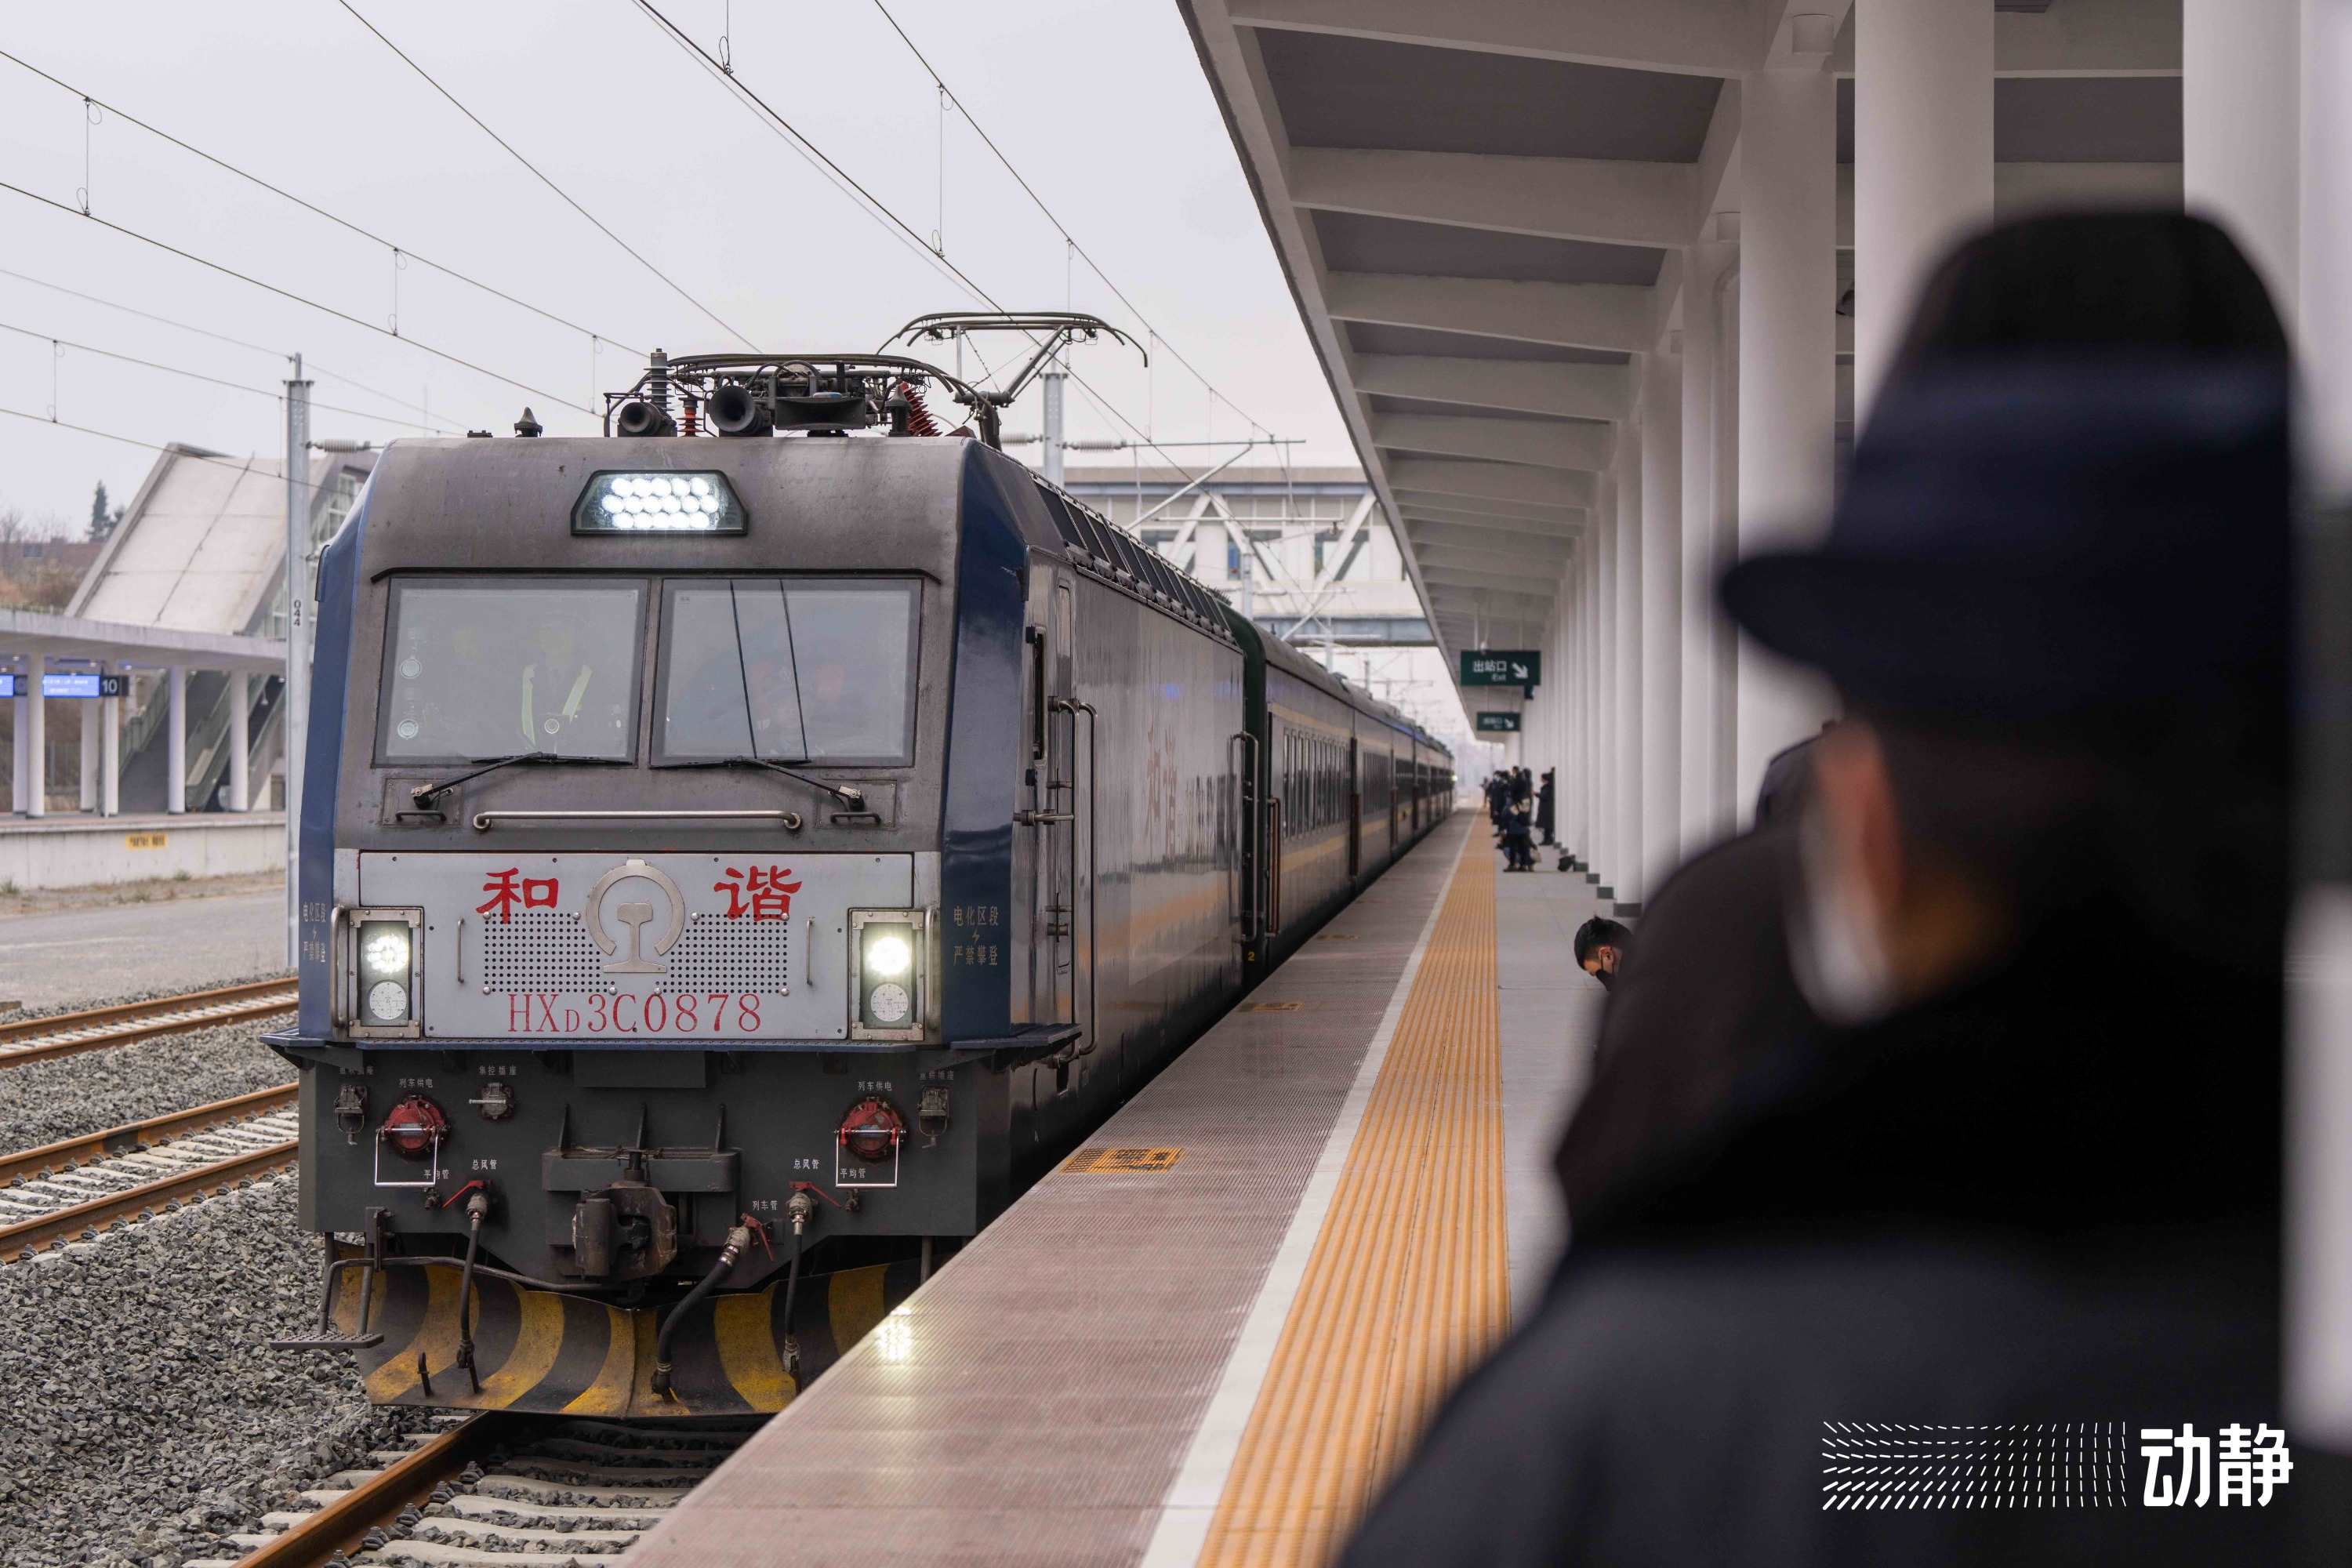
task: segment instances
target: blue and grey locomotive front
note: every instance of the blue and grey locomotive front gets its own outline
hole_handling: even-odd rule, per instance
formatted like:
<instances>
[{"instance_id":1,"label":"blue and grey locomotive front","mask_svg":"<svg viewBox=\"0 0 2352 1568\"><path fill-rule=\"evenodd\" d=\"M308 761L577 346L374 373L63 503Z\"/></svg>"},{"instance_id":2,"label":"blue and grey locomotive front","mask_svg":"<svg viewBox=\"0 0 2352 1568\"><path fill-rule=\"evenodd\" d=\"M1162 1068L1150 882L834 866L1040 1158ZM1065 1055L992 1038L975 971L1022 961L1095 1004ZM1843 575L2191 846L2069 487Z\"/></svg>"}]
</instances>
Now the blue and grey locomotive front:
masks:
<instances>
[{"instance_id":1,"label":"blue and grey locomotive front","mask_svg":"<svg viewBox=\"0 0 2352 1568\"><path fill-rule=\"evenodd\" d=\"M1226 626L1129 588L1116 613L1076 614L1080 584L1041 487L985 441L952 437L645 438L403 440L387 449L349 523L324 552L300 831L300 1016L273 1044L300 1068L302 1223L327 1240L320 1331L285 1342L355 1351L375 1402L625 1415L772 1410L911 1288L940 1245L973 1235L1034 1173L1227 1005L1241 986L1242 649Z\"/></svg>"}]
</instances>

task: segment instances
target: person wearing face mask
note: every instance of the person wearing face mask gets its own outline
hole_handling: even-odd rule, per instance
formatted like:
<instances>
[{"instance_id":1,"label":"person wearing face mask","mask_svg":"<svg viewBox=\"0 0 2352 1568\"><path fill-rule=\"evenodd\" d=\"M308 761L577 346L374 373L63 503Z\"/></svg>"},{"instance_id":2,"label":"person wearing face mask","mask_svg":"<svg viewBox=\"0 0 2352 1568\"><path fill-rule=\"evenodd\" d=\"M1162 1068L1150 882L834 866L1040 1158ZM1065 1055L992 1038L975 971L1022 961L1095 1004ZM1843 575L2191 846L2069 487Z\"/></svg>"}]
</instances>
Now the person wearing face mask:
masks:
<instances>
[{"instance_id":1,"label":"person wearing face mask","mask_svg":"<svg viewBox=\"0 0 2352 1568\"><path fill-rule=\"evenodd\" d=\"M1622 923L1598 915L1585 921L1577 930L1572 940L1573 953L1580 967L1605 988L1612 986L1632 933Z\"/></svg>"},{"instance_id":2,"label":"person wearing face mask","mask_svg":"<svg viewBox=\"0 0 2352 1568\"><path fill-rule=\"evenodd\" d=\"M1825 543L1741 563L1723 584L1725 607L1751 637L1833 681L1845 718L1815 741L1796 809L1696 860L1660 889L1611 989L1590 1089L1560 1148L1573 1241L1537 1314L1452 1399L1343 1558L1348 1567L1590 1563L2189 1563L2292 1562L2293 1495L2266 1508L2156 1508L2144 1433L2278 1427L2281 985L2287 889L2289 474L2284 334L2258 279L2218 228L2180 216L2110 214L2034 218L1972 240L1938 273L1864 433Z\"/></svg>"}]
</instances>

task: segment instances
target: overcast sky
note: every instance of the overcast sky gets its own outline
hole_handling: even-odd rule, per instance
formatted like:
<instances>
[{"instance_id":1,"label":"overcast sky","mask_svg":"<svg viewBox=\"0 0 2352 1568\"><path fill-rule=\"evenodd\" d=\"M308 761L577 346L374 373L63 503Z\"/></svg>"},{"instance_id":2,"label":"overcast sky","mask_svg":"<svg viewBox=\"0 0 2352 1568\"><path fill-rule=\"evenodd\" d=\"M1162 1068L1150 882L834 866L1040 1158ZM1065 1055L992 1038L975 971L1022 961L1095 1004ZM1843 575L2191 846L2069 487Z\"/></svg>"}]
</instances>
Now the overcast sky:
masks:
<instances>
[{"instance_id":1,"label":"overcast sky","mask_svg":"<svg viewBox=\"0 0 2352 1568\"><path fill-rule=\"evenodd\" d=\"M0 60L0 179L74 210L0 190L0 408L154 443L181 439L234 454L281 452L283 355L301 351L316 381L314 435L383 439L431 427L506 431L527 403L553 434L589 432L595 391L631 381L645 348L681 353L741 346L501 151L333 0L242 0L229 7L124 0L102 6L8 7L0 48L71 85L71 94ZM1353 458L1173 0L1027 0L1016 6L886 0L970 111L1169 343L1148 372L1116 345L1080 349L1074 369L1124 416L1170 441L1234 435L1249 419L1307 441L1297 461ZM629 0L352 0L357 8L550 178L715 315L763 349L866 349L911 316L977 303L730 96ZM925 237L941 228L947 255L1008 307L1092 310L1141 334L1139 322L1062 242L962 121L947 119L943 212L939 98L869 0L657 0L665 13L715 54L727 30L737 74ZM0 503L79 530L98 480L127 500L152 459L143 448L0 414ZM85 92L384 237L588 329L576 331L499 301L299 209L111 115L85 115ZM79 216L85 189L91 215L358 318L401 332L398 342L108 230ZM149 360L273 394L267 396L108 360L93 349ZM1122 433L1074 385L1072 435ZM254 345L240 346L77 299L47 283ZM1034 391L1006 419L1009 430L1038 428ZM423 352L427 345L525 384L520 388ZM1231 401L1215 405L1180 353Z\"/></svg>"}]
</instances>

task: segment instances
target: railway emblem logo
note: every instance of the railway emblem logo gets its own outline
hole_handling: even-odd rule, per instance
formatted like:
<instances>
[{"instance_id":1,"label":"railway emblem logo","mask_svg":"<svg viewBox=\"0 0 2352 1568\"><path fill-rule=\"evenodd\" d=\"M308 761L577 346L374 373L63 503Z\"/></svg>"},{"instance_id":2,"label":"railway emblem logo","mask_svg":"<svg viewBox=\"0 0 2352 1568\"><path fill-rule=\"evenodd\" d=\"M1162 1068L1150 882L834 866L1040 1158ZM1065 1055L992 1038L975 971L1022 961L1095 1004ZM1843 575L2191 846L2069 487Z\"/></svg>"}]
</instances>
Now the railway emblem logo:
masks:
<instances>
[{"instance_id":1,"label":"railway emblem logo","mask_svg":"<svg viewBox=\"0 0 2352 1568\"><path fill-rule=\"evenodd\" d=\"M668 969L664 958L681 935L686 919L686 900L677 882L661 869L634 857L605 873L590 889L582 917L588 934L607 959L606 973L615 974L666 974ZM603 908L608 891L631 880L649 883L665 897L667 916L659 935L652 941L650 954L646 950L646 928L656 921L658 912L652 903L637 900L618 903L613 910L614 918L628 931L627 957L618 957L620 943L605 925Z\"/></svg>"}]
</instances>

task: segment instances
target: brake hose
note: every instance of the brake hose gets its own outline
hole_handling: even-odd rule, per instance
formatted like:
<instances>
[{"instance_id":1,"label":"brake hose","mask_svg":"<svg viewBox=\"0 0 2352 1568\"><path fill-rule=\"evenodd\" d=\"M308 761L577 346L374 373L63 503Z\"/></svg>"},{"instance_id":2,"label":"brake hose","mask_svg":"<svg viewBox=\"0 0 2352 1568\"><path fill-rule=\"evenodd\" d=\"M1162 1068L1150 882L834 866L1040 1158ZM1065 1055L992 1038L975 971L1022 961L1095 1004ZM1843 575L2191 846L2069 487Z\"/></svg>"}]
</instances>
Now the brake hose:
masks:
<instances>
[{"instance_id":1,"label":"brake hose","mask_svg":"<svg viewBox=\"0 0 2352 1568\"><path fill-rule=\"evenodd\" d=\"M688 1312L715 1288L751 1244L750 1226L740 1223L729 1231L718 1262L667 1315L658 1331L650 1388L656 1394L673 1398L670 1349L673 1337Z\"/></svg>"}]
</instances>

